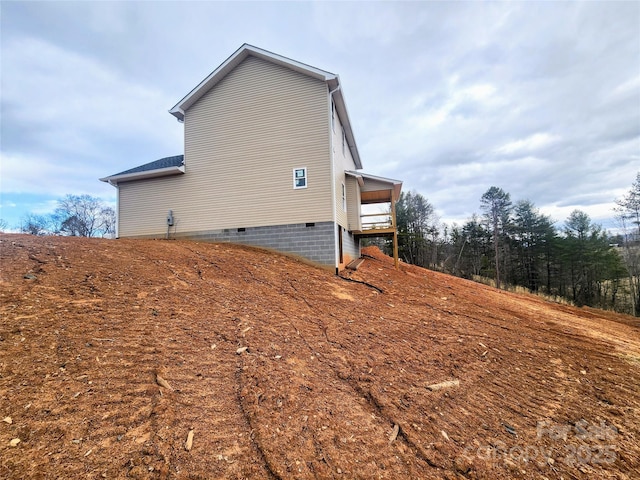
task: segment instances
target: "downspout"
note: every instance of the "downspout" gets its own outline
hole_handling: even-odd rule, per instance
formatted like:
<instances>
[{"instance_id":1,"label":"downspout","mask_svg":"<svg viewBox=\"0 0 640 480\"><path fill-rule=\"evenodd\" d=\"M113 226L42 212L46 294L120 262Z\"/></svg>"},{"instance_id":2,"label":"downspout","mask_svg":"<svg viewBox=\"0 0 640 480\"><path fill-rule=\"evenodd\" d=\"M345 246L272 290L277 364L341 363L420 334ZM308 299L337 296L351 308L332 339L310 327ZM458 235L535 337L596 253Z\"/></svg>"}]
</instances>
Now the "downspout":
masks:
<instances>
[{"instance_id":1,"label":"downspout","mask_svg":"<svg viewBox=\"0 0 640 480\"><path fill-rule=\"evenodd\" d=\"M119 185L118 187L116 183L117 194L116 197L116 219L115 238L117 239L119 238L119 234L120 226L119 228L120 216L120 196Z\"/></svg>"},{"instance_id":2,"label":"downspout","mask_svg":"<svg viewBox=\"0 0 640 480\"><path fill-rule=\"evenodd\" d=\"M116 207L115 211L116 217L115 234L115 238L118 239L119 237L119 219L120 215L119 211L120 197L119 187L117 182L113 182L112 180L108 180L109 184L116 188Z\"/></svg>"},{"instance_id":3,"label":"downspout","mask_svg":"<svg viewBox=\"0 0 640 480\"><path fill-rule=\"evenodd\" d=\"M331 203L332 211L332 219L334 226L334 264L336 265L335 270L336 275L339 274L339 261L338 256L339 256L338 233L336 229L340 228L337 222L336 216L335 191L335 167L333 145L333 137L334 135L332 119L334 114L334 103L332 99L334 93L340 89L340 84L338 84L336 88L329 91L329 126L330 148L331 172L331 185L332 199Z\"/></svg>"}]
</instances>

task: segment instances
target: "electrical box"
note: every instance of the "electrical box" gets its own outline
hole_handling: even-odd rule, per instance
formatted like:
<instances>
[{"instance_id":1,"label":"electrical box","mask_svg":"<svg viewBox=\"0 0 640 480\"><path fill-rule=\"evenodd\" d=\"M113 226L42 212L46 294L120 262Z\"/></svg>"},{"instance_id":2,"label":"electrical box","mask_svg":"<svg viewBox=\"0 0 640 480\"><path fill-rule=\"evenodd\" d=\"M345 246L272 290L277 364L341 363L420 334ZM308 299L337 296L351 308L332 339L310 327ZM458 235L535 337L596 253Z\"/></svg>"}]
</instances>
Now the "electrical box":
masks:
<instances>
[{"instance_id":1,"label":"electrical box","mask_svg":"<svg viewBox=\"0 0 640 480\"><path fill-rule=\"evenodd\" d=\"M173 226L174 224L173 211L171 210L169 210L166 218L167 226Z\"/></svg>"}]
</instances>

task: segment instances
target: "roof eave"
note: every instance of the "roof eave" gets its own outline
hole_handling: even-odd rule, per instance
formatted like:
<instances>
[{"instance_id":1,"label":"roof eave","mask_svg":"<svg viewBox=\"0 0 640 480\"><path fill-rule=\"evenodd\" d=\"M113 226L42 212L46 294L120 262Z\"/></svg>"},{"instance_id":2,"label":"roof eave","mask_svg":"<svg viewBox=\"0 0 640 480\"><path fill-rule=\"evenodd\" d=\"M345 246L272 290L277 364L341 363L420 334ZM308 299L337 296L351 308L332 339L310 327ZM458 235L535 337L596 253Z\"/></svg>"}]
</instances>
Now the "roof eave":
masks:
<instances>
[{"instance_id":1,"label":"roof eave","mask_svg":"<svg viewBox=\"0 0 640 480\"><path fill-rule=\"evenodd\" d=\"M180 122L184 121L184 112L180 107L176 106L169 110L169 114L170 113L176 117Z\"/></svg>"},{"instance_id":2,"label":"roof eave","mask_svg":"<svg viewBox=\"0 0 640 480\"><path fill-rule=\"evenodd\" d=\"M395 184L402 185L403 181L386 177L379 176L363 172L350 170L345 170L346 174L357 177L360 176L364 178L369 178L378 181L392 184L397 185Z\"/></svg>"},{"instance_id":3,"label":"roof eave","mask_svg":"<svg viewBox=\"0 0 640 480\"><path fill-rule=\"evenodd\" d=\"M363 167L352 128L342 88L340 85L339 78L336 76L335 82L327 82L330 89L335 90L334 95L334 103L338 112L338 115L342 122L350 151L357 169L362 169ZM336 90L339 85L341 87Z\"/></svg>"},{"instance_id":4,"label":"roof eave","mask_svg":"<svg viewBox=\"0 0 640 480\"><path fill-rule=\"evenodd\" d=\"M136 180L140 180L160 177L183 174L185 173L185 165L180 166L175 166L158 169L116 175L100 178L99 180L110 184L114 186L121 182Z\"/></svg>"}]
</instances>

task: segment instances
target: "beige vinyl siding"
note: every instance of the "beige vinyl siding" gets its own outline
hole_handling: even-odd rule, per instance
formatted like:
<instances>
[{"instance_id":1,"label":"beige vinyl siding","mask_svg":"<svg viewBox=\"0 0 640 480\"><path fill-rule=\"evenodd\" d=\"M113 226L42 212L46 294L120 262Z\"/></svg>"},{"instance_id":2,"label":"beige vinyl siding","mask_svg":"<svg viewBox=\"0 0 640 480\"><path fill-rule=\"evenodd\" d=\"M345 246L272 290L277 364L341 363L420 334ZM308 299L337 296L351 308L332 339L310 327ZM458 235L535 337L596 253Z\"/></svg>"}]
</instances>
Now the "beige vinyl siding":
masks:
<instances>
[{"instance_id":1,"label":"beige vinyl siding","mask_svg":"<svg viewBox=\"0 0 640 480\"><path fill-rule=\"evenodd\" d=\"M257 58L250 56L185 112L185 175L127 183L120 186L121 203L136 211L136 215L120 210L120 236L143 235L166 231L166 223L157 229L157 218L164 222L167 209L173 209L176 220L176 233L195 232L217 229L331 221L333 217L331 197L331 170L329 143L329 118L327 114L327 88L324 82ZM293 189L293 169L307 167L308 188Z\"/></svg>"},{"instance_id":2,"label":"beige vinyl siding","mask_svg":"<svg viewBox=\"0 0 640 480\"><path fill-rule=\"evenodd\" d=\"M180 232L185 211L181 208L181 198L185 176L181 175L145 180L120 183L118 187L119 200L118 205L119 229L118 233L120 237L147 235L164 235L167 230L166 218L169 210L173 210L175 226L171 230Z\"/></svg>"},{"instance_id":3,"label":"beige vinyl siding","mask_svg":"<svg viewBox=\"0 0 640 480\"><path fill-rule=\"evenodd\" d=\"M345 170L355 170L356 166L347 144L343 150L343 136L342 123L336 111L335 113L335 126L332 132L332 145L334 168L334 187L335 198L334 202L336 218L336 222L345 228L348 228L349 220L349 209L351 205L347 200L347 211L343 210L342 193L342 184L346 184L346 179Z\"/></svg>"},{"instance_id":4,"label":"beige vinyl siding","mask_svg":"<svg viewBox=\"0 0 640 480\"><path fill-rule=\"evenodd\" d=\"M356 177L350 176L346 176L347 204L348 230L352 231L355 230L361 230L360 207L361 202L360 189Z\"/></svg>"},{"instance_id":5,"label":"beige vinyl siding","mask_svg":"<svg viewBox=\"0 0 640 480\"><path fill-rule=\"evenodd\" d=\"M188 228L192 230L202 230L201 223L213 223L218 228L258 226L327 221L332 220L327 103L327 88L325 83L254 57L249 57L185 113L185 163L193 187L198 193L187 207L192 214ZM307 167L308 188L293 190L293 169Z\"/></svg>"}]
</instances>

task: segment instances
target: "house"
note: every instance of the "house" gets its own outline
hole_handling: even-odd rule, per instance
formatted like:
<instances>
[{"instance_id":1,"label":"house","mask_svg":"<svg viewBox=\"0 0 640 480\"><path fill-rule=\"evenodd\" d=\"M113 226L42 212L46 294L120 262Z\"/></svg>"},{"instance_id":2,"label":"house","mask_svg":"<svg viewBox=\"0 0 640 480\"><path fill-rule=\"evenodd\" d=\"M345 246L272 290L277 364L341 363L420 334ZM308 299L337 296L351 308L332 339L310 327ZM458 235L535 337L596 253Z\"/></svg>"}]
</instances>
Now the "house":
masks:
<instances>
[{"instance_id":1,"label":"house","mask_svg":"<svg viewBox=\"0 0 640 480\"><path fill-rule=\"evenodd\" d=\"M181 238L250 244L301 256L337 271L360 256L360 239L366 236L392 236L397 245L394 208L403 182L361 172L362 165L346 106L341 83L337 75L246 44L241 47L174 106L169 112L184 124L185 154L160 159L101 179L117 188L117 237L162 238ZM362 221L381 215L363 214L362 206L374 203L388 203L386 223Z\"/></svg>"}]
</instances>

